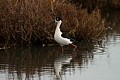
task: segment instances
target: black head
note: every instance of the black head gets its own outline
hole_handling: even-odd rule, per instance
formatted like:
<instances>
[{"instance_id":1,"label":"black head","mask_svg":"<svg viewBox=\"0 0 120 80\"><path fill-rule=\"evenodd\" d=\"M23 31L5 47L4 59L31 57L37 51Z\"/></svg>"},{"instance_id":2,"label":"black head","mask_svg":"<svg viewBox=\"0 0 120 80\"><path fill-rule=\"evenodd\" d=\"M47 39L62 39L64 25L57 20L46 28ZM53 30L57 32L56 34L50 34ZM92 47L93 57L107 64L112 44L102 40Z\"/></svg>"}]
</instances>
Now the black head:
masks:
<instances>
[{"instance_id":1,"label":"black head","mask_svg":"<svg viewBox=\"0 0 120 80\"><path fill-rule=\"evenodd\" d=\"M56 17L55 21L57 22L61 20L61 21L63 20L59 17Z\"/></svg>"}]
</instances>

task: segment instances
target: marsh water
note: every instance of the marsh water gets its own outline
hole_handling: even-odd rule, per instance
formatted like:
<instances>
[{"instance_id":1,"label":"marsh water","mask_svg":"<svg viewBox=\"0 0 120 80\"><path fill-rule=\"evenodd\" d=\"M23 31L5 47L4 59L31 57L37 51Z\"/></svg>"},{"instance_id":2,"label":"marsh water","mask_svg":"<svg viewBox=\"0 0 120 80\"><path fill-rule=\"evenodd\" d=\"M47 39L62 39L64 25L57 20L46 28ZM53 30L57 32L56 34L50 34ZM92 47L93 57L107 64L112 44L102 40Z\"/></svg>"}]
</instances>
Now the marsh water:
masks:
<instances>
[{"instance_id":1,"label":"marsh water","mask_svg":"<svg viewBox=\"0 0 120 80\"><path fill-rule=\"evenodd\" d=\"M36 46L31 48L27 47L25 47L13 49L0 50L0 80L120 80L120 22L120 18L116 16L112 15L113 16L109 15L112 19L111 20L107 19L110 26L110 28L108 28L107 33L104 38L104 39L98 42L96 42L93 44L85 44L79 43L77 44L78 46L77 50L75 51L72 50L73 47L67 46L65 46L65 50L64 54L62 54L60 46L52 46L38 47Z\"/></svg>"}]
</instances>

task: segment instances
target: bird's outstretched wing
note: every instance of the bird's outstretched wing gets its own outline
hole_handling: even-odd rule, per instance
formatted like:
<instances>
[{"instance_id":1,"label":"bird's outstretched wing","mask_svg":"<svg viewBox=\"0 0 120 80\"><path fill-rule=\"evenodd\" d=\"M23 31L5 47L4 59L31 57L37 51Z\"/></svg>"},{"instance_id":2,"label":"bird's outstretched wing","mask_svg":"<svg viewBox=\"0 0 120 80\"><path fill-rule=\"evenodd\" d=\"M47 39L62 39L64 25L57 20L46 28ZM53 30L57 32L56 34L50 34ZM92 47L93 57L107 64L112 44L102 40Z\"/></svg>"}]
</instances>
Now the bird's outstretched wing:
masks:
<instances>
[{"instance_id":1,"label":"bird's outstretched wing","mask_svg":"<svg viewBox=\"0 0 120 80\"><path fill-rule=\"evenodd\" d=\"M74 43L78 42L77 41L69 36L65 34L61 34L62 37L65 38L70 39L70 41L72 41Z\"/></svg>"}]
</instances>

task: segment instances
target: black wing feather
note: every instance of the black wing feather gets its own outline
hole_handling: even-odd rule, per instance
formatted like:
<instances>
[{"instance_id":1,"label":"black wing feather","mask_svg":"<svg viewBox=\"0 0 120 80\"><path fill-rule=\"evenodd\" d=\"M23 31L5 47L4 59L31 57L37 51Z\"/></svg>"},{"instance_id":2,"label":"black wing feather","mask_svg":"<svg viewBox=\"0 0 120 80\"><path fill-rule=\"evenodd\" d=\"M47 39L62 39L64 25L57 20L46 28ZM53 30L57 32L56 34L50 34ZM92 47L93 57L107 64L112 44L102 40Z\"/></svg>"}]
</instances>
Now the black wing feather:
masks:
<instances>
[{"instance_id":1,"label":"black wing feather","mask_svg":"<svg viewBox=\"0 0 120 80\"><path fill-rule=\"evenodd\" d=\"M70 39L70 41L74 42L72 43L78 42L76 40L65 34L60 35L64 38L66 38Z\"/></svg>"}]
</instances>

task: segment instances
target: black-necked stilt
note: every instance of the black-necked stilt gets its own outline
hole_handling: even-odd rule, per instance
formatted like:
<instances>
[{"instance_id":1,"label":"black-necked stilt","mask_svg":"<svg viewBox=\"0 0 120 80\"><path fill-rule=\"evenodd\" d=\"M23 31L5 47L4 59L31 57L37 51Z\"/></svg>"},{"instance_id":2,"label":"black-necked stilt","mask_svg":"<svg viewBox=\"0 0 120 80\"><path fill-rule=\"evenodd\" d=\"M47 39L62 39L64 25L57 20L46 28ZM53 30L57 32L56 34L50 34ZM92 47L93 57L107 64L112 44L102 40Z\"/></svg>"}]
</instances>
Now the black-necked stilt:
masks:
<instances>
[{"instance_id":1,"label":"black-necked stilt","mask_svg":"<svg viewBox=\"0 0 120 80\"><path fill-rule=\"evenodd\" d=\"M66 35L61 32L60 27L62 23L62 19L60 17L56 17L55 22L57 22L56 31L55 29L54 37L55 41L60 44L62 48L62 52L64 52L64 50L63 46L66 45L70 45L74 46L74 52L76 50L77 46L74 44L72 44L76 41L75 40Z\"/></svg>"}]
</instances>

